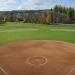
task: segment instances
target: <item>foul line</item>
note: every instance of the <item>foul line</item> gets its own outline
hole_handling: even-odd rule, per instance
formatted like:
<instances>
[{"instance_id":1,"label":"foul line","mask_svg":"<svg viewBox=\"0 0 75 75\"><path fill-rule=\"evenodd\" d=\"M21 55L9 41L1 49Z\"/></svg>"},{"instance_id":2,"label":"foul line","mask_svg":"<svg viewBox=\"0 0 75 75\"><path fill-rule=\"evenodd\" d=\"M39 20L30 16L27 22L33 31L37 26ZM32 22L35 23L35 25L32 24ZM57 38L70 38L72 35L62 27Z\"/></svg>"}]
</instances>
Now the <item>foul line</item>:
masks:
<instances>
[{"instance_id":1,"label":"foul line","mask_svg":"<svg viewBox=\"0 0 75 75\"><path fill-rule=\"evenodd\" d=\"M8 74L1 66L0 69L5 75L9 75Z\"/></svg>"},{"instance_id":2,"label":"foul line","mask_svg":"<svg viewBox=\"0 0 75 75\"><path fill-rule=\"evenodd\" d=\"M67 75L68 75L74 71L75 71L75 69L74 67L71 71L66 74Z\"/></svg>"}]
</instances>

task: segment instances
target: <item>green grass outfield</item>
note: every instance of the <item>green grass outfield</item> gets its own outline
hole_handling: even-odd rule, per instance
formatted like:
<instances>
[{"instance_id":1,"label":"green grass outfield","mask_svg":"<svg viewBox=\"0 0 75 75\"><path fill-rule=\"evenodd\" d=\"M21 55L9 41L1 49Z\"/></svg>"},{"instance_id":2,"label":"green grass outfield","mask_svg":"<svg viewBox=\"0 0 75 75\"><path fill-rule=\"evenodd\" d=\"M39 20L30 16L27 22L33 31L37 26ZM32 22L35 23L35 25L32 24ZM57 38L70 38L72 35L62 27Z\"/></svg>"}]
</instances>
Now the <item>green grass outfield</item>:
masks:
<instances>
[{"instance_id":1,"label":"green grass outfield","mask_svg":"<svg viewBox=\"0 0 75 75\"><path fill-rule=\"evenodd\" d=\"M63 25L65 24L61 25L62 24L56 25L52 25L38 24L24 23L12 22L10 22L3 25L0 25L0 44L4 43L17 41L30 40L55 40L68 42L75 43L75 24L71 25L69 24Z\"/></svg>"}]
</instances>

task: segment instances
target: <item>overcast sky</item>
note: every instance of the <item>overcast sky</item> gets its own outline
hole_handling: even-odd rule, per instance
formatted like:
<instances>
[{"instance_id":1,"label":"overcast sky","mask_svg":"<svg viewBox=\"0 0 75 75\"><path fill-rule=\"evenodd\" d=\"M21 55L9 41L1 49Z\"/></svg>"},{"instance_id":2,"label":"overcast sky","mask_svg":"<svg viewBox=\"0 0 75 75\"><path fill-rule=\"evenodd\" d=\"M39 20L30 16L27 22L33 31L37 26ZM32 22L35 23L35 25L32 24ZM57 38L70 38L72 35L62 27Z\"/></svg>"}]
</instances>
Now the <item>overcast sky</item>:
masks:
<instances>
[{"instance_id":1,"label":"overcast sky","mask_svg":"<svg viewBox=\"0 0 75 75\"><path fill-rule=\"evenodd\" d=\"M34 10L38 9L36 10L41 9L49 9L55 6L56 5L60 5L70 7L70 6L75 8L75 0L0 0L0 11L13 10L31 10L29 9Z\"/></svg>"}]
</instances>

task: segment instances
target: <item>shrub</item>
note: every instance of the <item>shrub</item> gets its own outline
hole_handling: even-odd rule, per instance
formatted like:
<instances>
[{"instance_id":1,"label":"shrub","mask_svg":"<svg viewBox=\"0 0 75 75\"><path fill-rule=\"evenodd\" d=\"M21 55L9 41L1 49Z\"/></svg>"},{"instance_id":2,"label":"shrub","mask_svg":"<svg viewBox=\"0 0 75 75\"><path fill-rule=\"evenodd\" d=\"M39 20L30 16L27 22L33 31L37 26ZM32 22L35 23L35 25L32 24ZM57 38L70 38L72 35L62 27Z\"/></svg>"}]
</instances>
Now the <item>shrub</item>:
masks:
<instances>
[{"instance_id":1,"label":"shrub","mask_svg":"<svg viewBox=\"0 0 75 75\"><path fill-rule=\"evenodd\" d=\"M3 24L7 23L5 22L7 21L0 20L0 25Z\"/></svg>"}]
</instances>

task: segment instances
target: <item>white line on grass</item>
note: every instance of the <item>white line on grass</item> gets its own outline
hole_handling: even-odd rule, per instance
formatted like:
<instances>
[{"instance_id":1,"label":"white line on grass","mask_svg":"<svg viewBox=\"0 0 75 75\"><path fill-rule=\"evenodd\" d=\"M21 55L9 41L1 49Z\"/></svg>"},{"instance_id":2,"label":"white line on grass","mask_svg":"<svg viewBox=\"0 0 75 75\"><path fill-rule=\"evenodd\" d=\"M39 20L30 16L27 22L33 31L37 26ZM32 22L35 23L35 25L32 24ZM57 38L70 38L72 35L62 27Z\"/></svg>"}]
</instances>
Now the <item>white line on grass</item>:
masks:
<instances>
[{"instance_id":1,"label":"white line on grass","mask_svg":"<svg viewBox=\"0 0 75 75\"><path fill-rule=\"evenodd\" d=\"M38 31L38 29L34 29L28 28L30 29L17 29L5 30L0 30L0 32L16 32L27 31Z\"/></svg>"},{"instance_id":2,"label":"white line on grass","mask_svg":"<svg viewBox=\"0 0 75 75\"><path fill-rule=\"evenodd\" d=\"M29 31L38 31L40 29L32 28L28 28L24 29L17 29L5 30L0 30L0 32L16 32ZM62 31L65 32L63 31L68 32L75 32L75 29L48 29L51 31Z\"/></svg>"},{"instance_id":3,"label":"white line on grass","mask_svg":"<svg viewBox=\"0 0 75 75\"><path fill-rule=\"evenodd\" d=\"M60 31L71 32L75 32L75 29L50 29L50 31Z\"/></svg>"}]
</instances>

